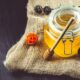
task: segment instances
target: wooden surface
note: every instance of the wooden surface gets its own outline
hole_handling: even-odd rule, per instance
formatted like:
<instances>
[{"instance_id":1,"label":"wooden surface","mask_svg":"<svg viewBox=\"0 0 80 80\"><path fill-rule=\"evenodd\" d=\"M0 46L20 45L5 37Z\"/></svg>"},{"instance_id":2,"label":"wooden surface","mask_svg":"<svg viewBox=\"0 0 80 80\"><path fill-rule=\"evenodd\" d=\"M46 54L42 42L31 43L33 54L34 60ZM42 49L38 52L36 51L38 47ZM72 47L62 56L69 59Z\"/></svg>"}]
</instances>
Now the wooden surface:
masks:
<instances>
[{"instance_id":1,"label":"wooden surface","mask_svg":"<svg viewBox=\"0 0 80 80\"><path fill-rule=\"evenodd\" d=\"M26 0L0 0L0 80L80 80L78 79L74 79L68 76L63 75L61 76L44 75L33 74L29 74L25 72L21 71L11 72L6 69L3 64L3 59L4 61L7 52L10 47L18 41L24 32L26 24L27 19L26 16L26 11L25 7L27 2Z\"/></svg>"}]
</instances>

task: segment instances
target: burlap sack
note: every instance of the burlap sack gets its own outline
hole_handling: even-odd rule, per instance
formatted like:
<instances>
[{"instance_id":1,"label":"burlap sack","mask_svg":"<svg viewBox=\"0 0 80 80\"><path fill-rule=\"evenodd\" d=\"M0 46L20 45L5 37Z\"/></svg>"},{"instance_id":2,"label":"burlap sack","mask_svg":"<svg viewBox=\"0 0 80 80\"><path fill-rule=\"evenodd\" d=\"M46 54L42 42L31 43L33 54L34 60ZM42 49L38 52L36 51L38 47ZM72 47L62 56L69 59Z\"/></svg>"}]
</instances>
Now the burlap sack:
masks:
<instances>
[{"instance_id":1,"label":"burlap sack","mask_svg":"<svg viewBox=\"0 0 80 80\"><path fill-rule=\"evenodd\" d=\"M6 56L6 58L4 62L4 66L8 69L10 70L14 70L18 69L26 71L30 73L46 74L58 75L62 75L63 74L78 78L80 78L80 60L79 60L75 58L71 59L57 60L52 61L54 62L46 61L44 60L41 55L42 54L44 53L45 49L47 49L47 47L42 43L43 37L43 33L39 33L39 41L38 41L39 43L34 46L30 46L23 44L25 43L25 39L28 33L33 31L37 33L37 32L41 32L42 29L43 31L43 26L46 21L46 19L49 17L47 16L36 15L34 12L34 6L38 5L38 4L43 6L43 7L47 5L53 8L55 8L61 4L62 3L61 0L29 0L28 3L27 12L28 16L28 20L26 28L24 34L20 40L9 50ZM78 5L80 4L80 0L74 0L72 1L74 5ZM69 3L69 0L63 0L63 3Z\"/></svg>"}]
</instances>

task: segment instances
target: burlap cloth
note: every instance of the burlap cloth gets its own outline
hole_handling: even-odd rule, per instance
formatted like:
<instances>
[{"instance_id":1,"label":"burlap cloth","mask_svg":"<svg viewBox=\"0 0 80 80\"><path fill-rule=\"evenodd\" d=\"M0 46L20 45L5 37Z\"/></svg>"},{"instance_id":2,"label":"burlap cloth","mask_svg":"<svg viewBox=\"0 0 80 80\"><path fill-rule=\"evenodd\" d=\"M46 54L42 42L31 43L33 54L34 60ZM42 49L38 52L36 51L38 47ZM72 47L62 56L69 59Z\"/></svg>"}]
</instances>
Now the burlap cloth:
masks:
<instances>
[{"instance_id":1,"label":"burlap cloth","mask_svg":"<svg viewBox=\"0 0 80 80\"><path fill-rule=\"evenodd\" d=\"M43 31L43 26L46 21L46 20L48 16L36 15L34 12L34 6L38 5L38 4L43 6L43 7L47 5L48 5L53 8L55 8L60 5L61 2L62 4L61 0L29 0L28 3L27 9L28 19L27 25L23 36L22 37L8 52L6 56L6 58L4 62L4 66L8 69L10 70L14 70L18 69L26 71L29 73L47 74L57 75L61 75L63 74L78 78L80 78L80 60L76 58L71 59L67 59L61 60L62 59L57 60L53 60L53 62L49 61L45 61L42 57L41 54L43 54L45 50L46 49L48 48L42 43L43 36L43 33L39 33L39 43L34 46L30 46L23 44L25 43L25 39L27 35L30 32L34 32L32 31L36 32L36 33L41 31L42 29ZM74 0L72 1L74 5L78 5L80 4L80 0ZM63 0L64 3L69 3L69 0Z\"/></svg>"}]
</instances>

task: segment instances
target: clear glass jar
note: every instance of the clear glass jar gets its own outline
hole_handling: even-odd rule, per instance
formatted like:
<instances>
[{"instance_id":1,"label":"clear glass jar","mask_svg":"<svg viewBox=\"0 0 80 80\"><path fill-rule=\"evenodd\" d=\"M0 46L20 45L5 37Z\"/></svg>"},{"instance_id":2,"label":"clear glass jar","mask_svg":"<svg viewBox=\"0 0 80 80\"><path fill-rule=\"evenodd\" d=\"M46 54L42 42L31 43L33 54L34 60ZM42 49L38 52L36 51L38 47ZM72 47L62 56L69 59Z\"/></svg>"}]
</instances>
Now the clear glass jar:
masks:
<instances>
[{"instance_id":1,"label":"clear glass jar","mask_svg":"<svg viewBox=\"0 0 80 80\"><path fill-rule=\"evenodd\" d=\"M64 29L68 22L71 17L75 17L75 21L73 23L70 27L69 29L64 36L57 46L54 51L55 51L55 54L61 57L66 57L64 58L69 57L70 57L77 54L78 50L80 46L80 9L78 7L70 6L62 6L58 8L57 8L51 12L51 14L49 16L48 22L45 27L44 30L44 40L45 42L48 46L50 48L53 46L57 39Z\"/></svg>"}]
</instances>

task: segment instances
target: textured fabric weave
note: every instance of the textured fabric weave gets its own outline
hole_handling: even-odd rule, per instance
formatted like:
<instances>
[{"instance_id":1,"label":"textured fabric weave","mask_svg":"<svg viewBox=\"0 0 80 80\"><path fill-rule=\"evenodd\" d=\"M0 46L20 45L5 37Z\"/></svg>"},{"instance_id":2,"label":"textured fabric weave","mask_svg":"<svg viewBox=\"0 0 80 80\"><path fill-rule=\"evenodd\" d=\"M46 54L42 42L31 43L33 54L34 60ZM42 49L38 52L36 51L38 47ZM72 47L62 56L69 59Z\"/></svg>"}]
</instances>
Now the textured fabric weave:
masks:
<instances>
[{"instance_id":1,"label":"textured fabric weave","mask_svg":"<svg viewBox=\"0 0 80 80\"><path fill-rule=\"evenodd\" d=\"M44 53L45 49L47 49L47 47L42 43L43 37L43 33L40 33L42 31L43 31L44 24L45 24L48 17L49 16L36 15L34 12L34 7L37 5L41 5L42 7L46 6L50 6L51 8L55 8L59 6L61 3L64 4L71 4L71 3L78 6L80 5L80 0L72 0L72 3L71 0L29 0L28 3L27 9L28 19L27 25L24 33L21 39L14 45L13 46L8 52L6 56L6 58L4 62L4 66L8 69L10 70L14 70L18 69L26 71L29 73L45 74L60 75L64 74L67 75L78 78L80 78L80 61L79 59L75 59L74 57L74 59L54 60L53 62L45 61L42 57L41 55ZM35 32L35 33L39 32L39 38L39 43L34 46L31 46L25 45L25 39L27 35L30 32Z\"/></svg>"}]
</instances>

